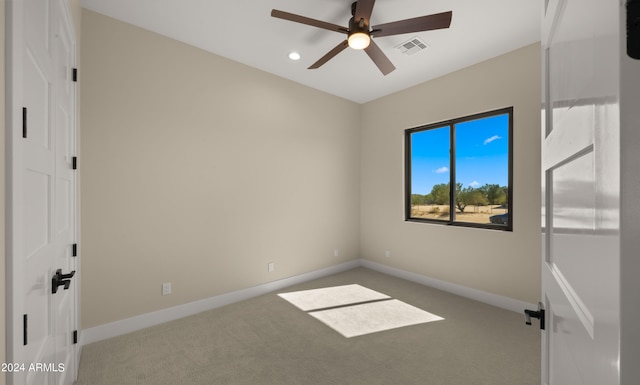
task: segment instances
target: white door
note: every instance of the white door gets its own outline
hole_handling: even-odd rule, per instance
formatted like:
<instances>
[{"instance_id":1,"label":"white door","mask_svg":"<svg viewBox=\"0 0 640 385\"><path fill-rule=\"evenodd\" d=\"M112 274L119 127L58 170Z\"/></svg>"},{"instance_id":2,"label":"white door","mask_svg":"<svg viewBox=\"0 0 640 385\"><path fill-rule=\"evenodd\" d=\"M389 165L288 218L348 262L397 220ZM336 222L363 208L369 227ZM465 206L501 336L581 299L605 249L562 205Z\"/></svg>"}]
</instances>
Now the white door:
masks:
<instances>
[{"instance_id":1,"label":"white door","mask_svg":"<svg viewBox=\"0 0 640 385\"><path fill-rule=\"evenodd\" d=\"M77 278L61 276L77 269L74 255L76 236L76 171L72 169L76 147L76 87L72 77L75 60L75 41L66 0L17 0L8 2L9 46L8 112L10 117L10 204L8 208L10 221L9 248L10 295L9 358L13 365L8 381L14 384L72 384L75 379L78 353L74 340L77 327ZM61 285L54 285L54 277L59 278Z\"/></svg>"},{"instance_id":2,"label":"white door","mask_svg":"<svg viewBox=\"0 0 640 385\"><path fill-rule=\"evenodd\" d=\"M621 32L620 13L621 1L601 0L544 0L542 35L543 63L543 122L542 137L543 221L542 300L546 314L546 327L543 333L542 383L550 385L619 385L620 281L620 63Z\"/></svg>"}]
</instances>

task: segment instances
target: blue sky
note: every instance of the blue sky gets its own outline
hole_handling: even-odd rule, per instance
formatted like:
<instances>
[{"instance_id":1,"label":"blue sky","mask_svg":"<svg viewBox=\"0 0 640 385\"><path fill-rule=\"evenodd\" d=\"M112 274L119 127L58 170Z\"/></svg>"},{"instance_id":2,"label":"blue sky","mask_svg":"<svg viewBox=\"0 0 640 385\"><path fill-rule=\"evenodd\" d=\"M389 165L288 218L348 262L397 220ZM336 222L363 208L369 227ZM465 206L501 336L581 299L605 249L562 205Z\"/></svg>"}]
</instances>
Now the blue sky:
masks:
<instances>
[{"instance_id":1,"label":"blue sky","mask_svg":"<svg viewBox=\"0 0 640 385\"><path fill-rule=\"evenodd\" d=\"M508 183L508 115L504 114L456 124L456 166L457 182L462 183L464 187L472 186L477 187L487 184L498 184L506 187ZM412 194L429 194L434 184L448 183L450 178L450 165L449 158L450 142L448 125L442 127L419 132L412 134Z\"/></svg>"}]
</instances>

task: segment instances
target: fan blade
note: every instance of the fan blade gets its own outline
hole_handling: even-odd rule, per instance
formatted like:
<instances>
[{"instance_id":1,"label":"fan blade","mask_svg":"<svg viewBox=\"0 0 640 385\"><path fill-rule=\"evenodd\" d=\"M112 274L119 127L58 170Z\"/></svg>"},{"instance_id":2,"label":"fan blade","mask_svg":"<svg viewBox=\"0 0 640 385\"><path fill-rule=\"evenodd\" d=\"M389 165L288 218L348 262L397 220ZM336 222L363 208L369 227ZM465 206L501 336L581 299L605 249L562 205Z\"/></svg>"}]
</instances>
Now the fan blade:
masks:
<instances>
[{"instance_id":1,"label":"fan blade","mask_svg":"<svg viewBox=\"0 0 640 385\"><path fill-rule=\"evenodd\" d=\"M364 50L376 65L379 69L385 76L389 73L395 70L395 67L392 63L375 42L371 39L370 45L366 48Z\"/></svg>"},{"instance_id":2,"label":"fan blade","mask_svg":"<svg viewBox=\"0 0 640 385\"><path fill-rule=\"evenodd\" d=\"M409 19L372 26L372 35L378 37L394 35L407 33L449 28L452 17L452 11L445 12Z\"/></svg>"},{"instance_id":3,"label":"fan blade","mask_svg":"<svg viewBox=\"0 0 640 385\"><path fill-rule=\"evenodd\" d=\"M272 9L271 16L273 17L295 22L316 27L338 32L341 33L348 33L348 28L344 27L334 24L298 15L274 9Z\"/></svg>"},{"instance_id":4,"label":"fan blade","mask_svg":"<svg viewBox=\"0 0 640 385\"><path fill-rule=\"evenodd\" d=\"M369 26L369 21L372 13L375 0L358 0L356 3L356 8L354 16L354 20L358 23L360 19L365 19L365 25Z\"/></svg>"},{"instance_id":5,"label":"fan blade","mask_svg":"<svg viewBox=\"0 0 640 385\"><path fill-rule=\"evenodd\" d=\"M348 42L349 41L345 40L339 44L321 58L309 67L307 68L310 69L316 69L318 68L334 57L348 47Z\"/></svg>"}]
</instances>

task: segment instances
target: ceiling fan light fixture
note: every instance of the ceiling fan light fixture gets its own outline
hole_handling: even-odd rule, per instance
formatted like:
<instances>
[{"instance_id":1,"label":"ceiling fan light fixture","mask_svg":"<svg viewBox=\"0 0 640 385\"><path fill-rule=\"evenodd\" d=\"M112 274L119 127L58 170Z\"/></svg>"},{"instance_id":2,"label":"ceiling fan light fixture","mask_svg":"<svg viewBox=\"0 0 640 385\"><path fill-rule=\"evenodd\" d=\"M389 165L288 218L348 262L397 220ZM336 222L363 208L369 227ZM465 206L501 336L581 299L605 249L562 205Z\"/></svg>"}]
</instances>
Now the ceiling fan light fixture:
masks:
<instances>
[{"instance_id":1,"label":"ceiling fan light fixture","mask_svg":"<svg viewBox=\"0 0 640 385\"><path fill-rule=\"evenodd\" d=\"M367 48L369 45L371 40L369 34L362 32L355 32L350 34L348 38L348 45L353 49L359 50Z\"/></svg>"},{"instance_id":2,"label":"ceiling fan light fixture","mask_svg":"<svg viewBox=\"0 0 640 385\"><path fill-rule=\"evenodd\" d=\"M300 60L301 56L298 52L293 51L288 54L289 59L295 61Z\"/></svg>"}]
</instances>

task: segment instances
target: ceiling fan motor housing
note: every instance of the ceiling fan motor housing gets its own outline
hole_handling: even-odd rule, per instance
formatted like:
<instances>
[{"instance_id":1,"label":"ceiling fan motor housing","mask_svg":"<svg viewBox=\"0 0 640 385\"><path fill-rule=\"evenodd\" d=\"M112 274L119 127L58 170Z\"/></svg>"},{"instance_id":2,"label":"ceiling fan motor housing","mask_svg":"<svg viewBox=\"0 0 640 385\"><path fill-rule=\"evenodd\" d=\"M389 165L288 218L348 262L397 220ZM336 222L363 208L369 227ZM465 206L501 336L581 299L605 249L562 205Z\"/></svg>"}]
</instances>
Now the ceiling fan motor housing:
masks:
<instances>
[{"instance_id":1,"label":"ceiling fan motor housing","mask_svg":"<svg viewBox=\"0 0 640 385\"><path fill-rule=\"evenodd\" d=\"M367 34L369 34L369 27L368 22L363 19L360 19L359 22L355 21L353 16L349 21L349 34L351 34L359 32Z\"/></svg>"}]
</instances>

